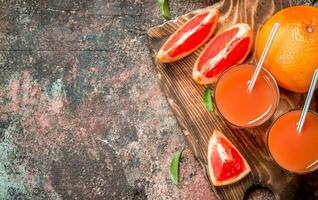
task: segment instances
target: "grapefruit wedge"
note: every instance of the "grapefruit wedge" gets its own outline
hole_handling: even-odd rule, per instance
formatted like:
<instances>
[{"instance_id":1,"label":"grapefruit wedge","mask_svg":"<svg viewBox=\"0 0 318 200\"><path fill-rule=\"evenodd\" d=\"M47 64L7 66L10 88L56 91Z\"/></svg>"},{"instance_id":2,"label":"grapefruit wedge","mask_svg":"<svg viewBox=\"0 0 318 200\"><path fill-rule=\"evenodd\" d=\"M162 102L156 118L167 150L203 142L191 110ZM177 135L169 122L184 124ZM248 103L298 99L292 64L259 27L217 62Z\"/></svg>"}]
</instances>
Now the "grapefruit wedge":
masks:
<instances>
[{"instance_id":1,"label":"grapefruit wedge","mask_svg":"<svg viewBox=\"0 0 318 200\"><path fill-rule=\"evenodd\" d=\"M192 76L195 81L200 84L209 84L215 82L220 74L226 69L234 65L242 63L246 59L251 49L253 41L253 33L251 27L247 24L237 24L228 28L224 31L216 36L210 41L197 59L195 64L193 70Z\"/></svg>"},{"instance_id":2,"label":"grapefruit wedge","mask_svg":"<svg viewBox=\"0 0 318 200\"><path fill-rule=\"evenodd\" d=\"M235 146L219 131L215 130L212 135L209 142L208 153L208 164L209 168L208 168L211 180L214 186L219 186L226 185L237 182L247 175L250 171L250 167L244 158Z\"/></svg>"},{"instance_id":3,"label":"grapefruit wedge","mask_svg":"<svg viewBox=\"0 0 318 200\"><path fill-rule=\"evenodd\" d=\"M215 30L218 21L219 15L219 11L216 9L208 9L210 10L205 10L191 18L188 22L183 25L173 34L169 38L161 48L158 53L157 57L161 62L166 63L172 62L182 58L192 53L203 44L211 37Z\"/></svg>"}]
</instances>

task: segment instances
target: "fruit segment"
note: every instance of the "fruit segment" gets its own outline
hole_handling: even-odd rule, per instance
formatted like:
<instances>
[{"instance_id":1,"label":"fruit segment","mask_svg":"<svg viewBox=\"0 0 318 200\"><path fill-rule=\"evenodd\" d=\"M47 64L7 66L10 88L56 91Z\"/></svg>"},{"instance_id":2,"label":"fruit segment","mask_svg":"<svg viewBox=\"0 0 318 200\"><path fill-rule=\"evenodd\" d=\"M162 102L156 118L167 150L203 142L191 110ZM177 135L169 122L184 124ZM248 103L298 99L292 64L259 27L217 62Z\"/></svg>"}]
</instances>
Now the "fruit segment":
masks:
<instances>
[{"instance_id":1,"label":"fruit segment","mask_svg":"<svg viewBox=\"0 0 318 200\"><path fill-rule=\"evenodd\" d=\"M159 51L157 57L160 61L166 63L175 61L184 57L190 54L198 48L203 44L211 37L215 30L218 21L219 15L219 11L216 9L210 9L201 12L195 16L182 26L173 34L169 38Z\"/></svg>"},{"instance_id":2,"label":"fruit segment","mask_svg":"<svg viewBox=\"0 0 318 200\"><path fill-rule=\"evenodd\" d=\"M226 185L237 182L247 175L250 171L250 167L244 158L241 154L227 138L220 132L215 130L212 135L209 142L208 153L208 158L209 172L212 183L216 186Z\"/></svg>"},{"instance_id":3,"label":"fruit segment","mask_svg":"<svg viewBox=\"0 0 318 200\"><path fill-rule=\"evenodd\" d=\"M215 82L219 75L225 70L230 67L243 62L246 58L250 52L253 41L253 35L252 30L249 25L245 24L237 24L230 27L215 37L208 43L206 47L198 58L194 66L192 76L195 81L200 84L209 84Z\"/></svg>"}]
</instances>

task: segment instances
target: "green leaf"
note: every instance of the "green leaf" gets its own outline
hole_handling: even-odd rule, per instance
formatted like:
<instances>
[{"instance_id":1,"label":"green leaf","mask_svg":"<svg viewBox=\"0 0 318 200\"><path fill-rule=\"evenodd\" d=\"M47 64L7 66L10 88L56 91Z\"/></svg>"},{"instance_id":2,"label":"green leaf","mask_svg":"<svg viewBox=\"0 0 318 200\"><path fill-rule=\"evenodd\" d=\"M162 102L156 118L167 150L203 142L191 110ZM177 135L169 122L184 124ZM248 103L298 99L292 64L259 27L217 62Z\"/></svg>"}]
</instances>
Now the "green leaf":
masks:
<instances>
[{"instance_id":1,"label":"green leaf","mask_svg":"<svg viewBox=\"0 0 318 200\"><path fill-rule=\"evenodd\" d=\"M160 4L160 9L162 14L165 19L170 20L171 18L170 10L169 5L169 4L168 0L158 0L159 6Z\"/></svg>"},{"instance_id":2,"label":"green leaf","mask_svg":"<svg viewBox=\"0 0 318 200\"><path fill-rule=\"evenodd\" d=\"M179 182L179 166L180 160L182 153L183 149L178 151L173 155L173 156L170 163L170 176L173 183L177 186L178 186Z\"/></svg>"},{"instance_id":3,"label":"green leaf","mask_svg":"<svg viewBox=\"0 0 318 200\"><path fill-rule=\"evenodd\" d=\"M204 92L203 99L204 104L207 109L209 112L213 112L214 110L214 105L212 99L212 92L211 88L207 87Z\"/></svg>"}]
</instances>

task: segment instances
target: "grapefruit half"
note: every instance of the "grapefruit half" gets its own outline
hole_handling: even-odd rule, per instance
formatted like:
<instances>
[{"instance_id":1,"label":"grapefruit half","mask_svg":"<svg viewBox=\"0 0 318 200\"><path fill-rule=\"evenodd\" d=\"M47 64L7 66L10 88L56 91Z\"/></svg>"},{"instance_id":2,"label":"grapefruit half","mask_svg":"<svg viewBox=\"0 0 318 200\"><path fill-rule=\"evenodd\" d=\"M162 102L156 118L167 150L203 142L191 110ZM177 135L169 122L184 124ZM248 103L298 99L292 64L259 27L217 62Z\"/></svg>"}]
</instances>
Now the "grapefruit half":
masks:
<instances>
[{"instance_id":1,"label":"grapefruit half","mask_svg":"<svg viewBox=\"0 0 318 200\"><path fill-rule=\"evenodd\" d=\"M214 9L205 10L191 18L188 22L183 25L173 34L172 34L158 52L157 57L161 62L166 63L172 62L182 58L192 53L203 44L211 37L215 30L218 21L219 15L219 10L212 8Z\"/></svg>"},{"instance_id":2,"label":"grapefruit half","mask_svg":"<svg viewBox=\"0 0 318 200\"><path fill-rule=\"evenodd\" d=\"M234 65L242 63L248 55L251 49L253 41L253 33L251 27L247 24L237 24L228 28L216 36L210 41L197 59L193 69L192 77L197 83L202 84L209 84L215 82L219 75L226 69Z\"/></svg>"},{"instance_id":3,"label":"grapefruit half","mask_svg":"<svg viewBox=\"0 0 318 200\"><path fill-rule=\"evenodd\" d=\"M247 175L251 171L249 166L247 162L242 155L234 145L219 131L215 130L212 135L209 142L208 153L208 164L209 168L208 168L211 180L214 186L219 186L226 185L237 182Z\"/></svg>"}]
</instances>

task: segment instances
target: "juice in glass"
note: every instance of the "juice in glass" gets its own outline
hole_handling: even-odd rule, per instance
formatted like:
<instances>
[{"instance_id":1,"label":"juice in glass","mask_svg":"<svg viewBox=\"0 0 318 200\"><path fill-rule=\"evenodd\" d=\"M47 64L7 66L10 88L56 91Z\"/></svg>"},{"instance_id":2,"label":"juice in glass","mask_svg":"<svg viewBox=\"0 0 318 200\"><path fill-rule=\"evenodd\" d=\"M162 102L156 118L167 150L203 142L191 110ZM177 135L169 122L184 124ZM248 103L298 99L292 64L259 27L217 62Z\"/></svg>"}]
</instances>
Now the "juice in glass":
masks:
<instances>
[{"instance_id":1,"label":"juice in glass","mask_svg":"<svg viewBox=\"0 0 318 200\"><path fill-rule=\"evenodd\" d=\"M297 124L300 118L302 110L294 110L284 114L275 121L269 131L267 138L267 143L268 149L272 157L276 162L280 166L285 169L291 172L298 173L305 173L310 172L314 170L318 167L318 115L312 112L308 112L301 133L297 133Z\"/></svg>"},{"instance_id":2,"label":"juice in glass","mask_svg":"<svg viewBox=\"0 0 318 200\"><path fill-rule=\"evenodd\" d=\"M214 96L217 109L224 118L233 125L240 127L248 127L257 126L263 123L273 115L279 103L279 91L275 80L269 72L264 69L262 69L251 92L248 91L248 86L256 67L253 65L243 64L227 69L220 77L216 86Z\"/></svg>"}]
</instances>

